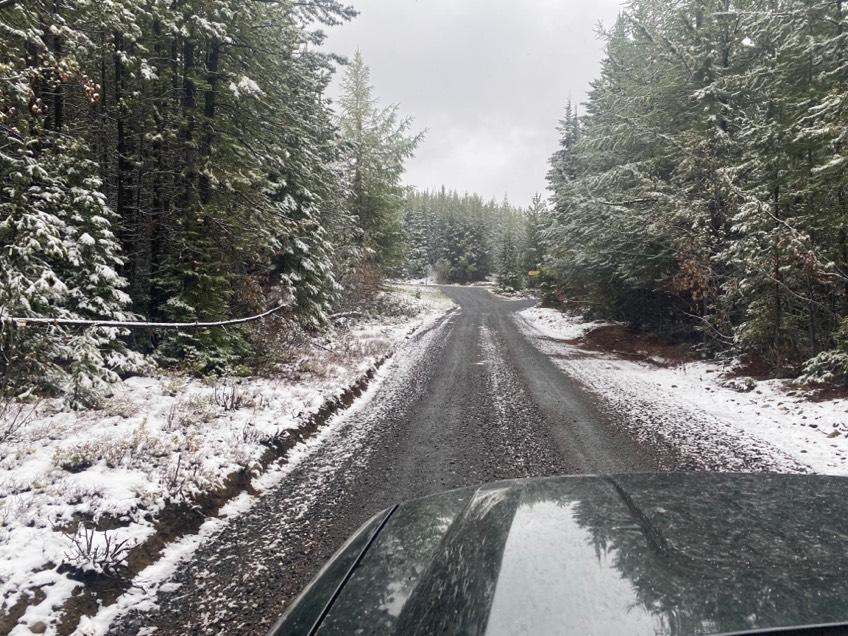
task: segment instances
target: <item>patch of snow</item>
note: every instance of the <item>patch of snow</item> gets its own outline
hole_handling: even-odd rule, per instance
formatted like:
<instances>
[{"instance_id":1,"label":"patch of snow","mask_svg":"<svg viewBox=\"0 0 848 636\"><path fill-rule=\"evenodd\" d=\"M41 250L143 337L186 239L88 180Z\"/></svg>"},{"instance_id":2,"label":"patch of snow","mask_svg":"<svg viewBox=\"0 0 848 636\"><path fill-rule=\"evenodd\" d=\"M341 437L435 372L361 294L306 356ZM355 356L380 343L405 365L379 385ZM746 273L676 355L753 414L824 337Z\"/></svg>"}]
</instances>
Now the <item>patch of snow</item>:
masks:
<instances>
[{"instance_id":1,"label":"patch of snow","mask_svg":"<svg viewBox=\"0 0 848 636\"><path fill-rule=\"evenodd\" d=\"M397 285L416 286L437 285L438 283L435 274L431 274L426 276L413 279L395 279L388 282Z\"/></svg>"},{"instance_id":2,"label":"patch of snow","mask_svg":"<svg viewBox=\"0 0 848 636\"><path fill-rule=\"evenodd\" d=\"M252 97L262 96L264 94L257 82L246 76L241 76L236 83L235 81L229 83L228 87L234 96L238 98L243 96Z\"/></svg>"},{"instance_id":3,"label":"patch of snow","mask_svg":"<svg viewBox=\"0 0 848 636\"><path fill-rule=\"evenodd\" d=\"M594 328L610 324L602 322L587 322L578 316L550 308L532 307L518 313L520 319L529 324L537 331L546 337L557 340L573 340L583 336Z\"/></svg>"},{"instance_id":4,"label":"patch of snow","mask_svg":"<svg viewBox=\"0 0 848 636\"><path fill-rule=\"evenodd\" d=\"M532 290L526 289L518 291L506 291L496 287L487 287L488 291L495 296L507 300L528 300L538 298Z\"/></svg>"},{"instance_id":5,"label":"patch of snow","mask_svg":"<svg viewBox=\"0 0 848 636\"><path fill-rule=\"evenodd\" d=\"M665 367L622 359L615 356L585 351L565 341L579 337L596 325L556 311L537 308L523 312L515 318L521 329L541 351L553 355L554 362L568 375L575 378L600 397L614 412L625 415L628 425L646 438L658 437L687 456L702 460L705 466L740 471L752 469L741 456L736 456L727 449L744 448L748 457L759 457L766 468L786 472L811 472L835 475L848 475L848 399L814 401L788 382L779 380L737 382L727 379L728 366L715 362L695 362Z\"/></svg>"}]
</instances>

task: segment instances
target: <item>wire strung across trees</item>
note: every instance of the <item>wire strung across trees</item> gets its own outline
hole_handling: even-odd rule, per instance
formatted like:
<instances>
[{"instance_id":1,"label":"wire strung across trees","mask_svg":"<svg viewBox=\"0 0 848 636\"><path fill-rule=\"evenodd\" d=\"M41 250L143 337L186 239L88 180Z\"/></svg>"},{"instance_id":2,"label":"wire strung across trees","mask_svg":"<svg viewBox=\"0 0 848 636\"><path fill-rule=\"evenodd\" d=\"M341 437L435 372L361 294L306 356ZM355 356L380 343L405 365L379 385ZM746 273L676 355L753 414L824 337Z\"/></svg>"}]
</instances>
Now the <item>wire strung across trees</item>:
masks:
<instances>
[{"instance_id":1,"label":"wire strung across trees","mask_svg":"<svg viewBox=\"0 0 848 636\"><path fill-rule=\"evenodd\" d=\"M289 306L281 304L263 313L248 317L216 322L178 322L162 323L142 321L120 321L48 318L0 317L0 322L10 322L21 326L32 325L67 326L94 327L109 327L133 329L153 328L158 329L199 329L225 327L258 321L278 312Z\"/></svg>"}]
</instances>

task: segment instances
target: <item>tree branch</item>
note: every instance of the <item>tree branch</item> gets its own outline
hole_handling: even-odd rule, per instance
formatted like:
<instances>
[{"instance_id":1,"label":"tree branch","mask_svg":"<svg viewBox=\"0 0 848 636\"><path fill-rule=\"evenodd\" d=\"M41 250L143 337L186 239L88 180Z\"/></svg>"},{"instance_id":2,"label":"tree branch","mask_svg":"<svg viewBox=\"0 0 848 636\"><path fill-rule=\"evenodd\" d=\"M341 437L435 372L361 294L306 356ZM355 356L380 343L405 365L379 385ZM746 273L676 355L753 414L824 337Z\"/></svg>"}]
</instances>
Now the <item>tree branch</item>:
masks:
<instances>
[{"instance_id":1,"label":"tree branch","mask_svg":"<svg viewBox=\"0 0 848 636\"><path fill-rule=\"evenodd\" d=\"M641 199L636 199L624 201L611 201L595 200L595 202L601 205L613 207L624 207L642 204L653 203L658 203L658 198L639 198Z\"/></svg>"}]
</instances>

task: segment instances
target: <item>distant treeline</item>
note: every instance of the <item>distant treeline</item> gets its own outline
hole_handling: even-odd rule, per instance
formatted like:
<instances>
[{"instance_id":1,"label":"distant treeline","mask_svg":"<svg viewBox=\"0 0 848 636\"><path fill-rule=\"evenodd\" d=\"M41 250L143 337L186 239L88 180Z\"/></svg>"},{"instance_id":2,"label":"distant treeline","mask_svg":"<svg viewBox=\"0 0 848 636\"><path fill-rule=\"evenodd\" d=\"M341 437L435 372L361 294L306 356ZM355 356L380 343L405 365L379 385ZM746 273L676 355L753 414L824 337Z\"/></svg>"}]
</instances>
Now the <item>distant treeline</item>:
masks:
<instances>
[{"instance_id":1,"label":"distant treeline","mask_svg":"<svg viewBox=\"0 0 848 636\"><path fill-rule=\"evenodd\" d=\"M700 341L713 350L758 353L776 369L789 373L803 368L814 378L848 380L848 212L848 9L841 0L632 0L606 37L606 58L581 117L570 106L561 126L561 147L552 160L549 178L553 207L545 232L545 275L560 296L598 315L624 320L637 327Z\"/></svg>"},{"instance_id":2,"label":"distant treeline","mask_svg":"<svg viewBox=\"0 0 848 636\"><path fill-rule=\"evenodd\" d=\"M432 276L440 282L461 283L481 281L494 276L503 289L522 289L527 282L529 272L537 270L541 262L540 230L544 207L540 196L535 197L529 209L516 208L506 200L499 204L494 201L485 202L480 196L446 191L444 188L437 192L410 191L406 199L404 217L405 246L406 258L403 273L412 278Z\"/></svg>"}]
</instances>

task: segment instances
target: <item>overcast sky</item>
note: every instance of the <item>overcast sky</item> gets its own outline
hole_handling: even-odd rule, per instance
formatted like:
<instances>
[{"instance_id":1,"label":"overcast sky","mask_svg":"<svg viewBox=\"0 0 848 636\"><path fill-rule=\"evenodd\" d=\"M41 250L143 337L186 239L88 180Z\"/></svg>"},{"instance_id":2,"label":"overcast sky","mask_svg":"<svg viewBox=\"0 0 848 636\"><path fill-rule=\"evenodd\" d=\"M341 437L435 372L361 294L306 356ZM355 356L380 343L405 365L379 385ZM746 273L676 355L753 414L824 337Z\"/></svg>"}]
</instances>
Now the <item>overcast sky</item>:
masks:
<instances>
[{"instance_id":1,"label":"overcast sky","mask_svg":"<svg viewBox=\"0 0 848 636\"><path fill-rule=\"evenodd\" d=\"M446 187L501 199L506 193L514 204L526 205L534 192L544 192L547 160L557 145L556 126L567 100L583 101L590 81L597 76L603 48L595 33L596 24L612 25L622 0L350 0L361 13L352 23L331 30L327 48L348 57L359 47L372 71L372 82L382 103L399 103L403 113L414 117L417 130L427 129L426 137L408 166L406 182L422 188Z\"/></svg>"}]
</instances>

